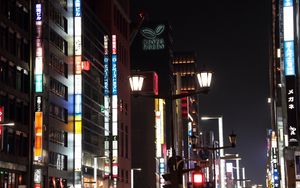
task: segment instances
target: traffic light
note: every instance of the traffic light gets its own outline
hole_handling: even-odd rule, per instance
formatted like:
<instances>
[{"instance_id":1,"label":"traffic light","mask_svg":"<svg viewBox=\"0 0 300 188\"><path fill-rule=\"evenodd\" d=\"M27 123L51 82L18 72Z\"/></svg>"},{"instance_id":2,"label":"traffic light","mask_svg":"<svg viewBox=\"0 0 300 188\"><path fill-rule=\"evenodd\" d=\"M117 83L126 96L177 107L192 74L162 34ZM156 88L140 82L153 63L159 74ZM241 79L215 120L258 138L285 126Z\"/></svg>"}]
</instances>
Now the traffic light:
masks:
<instances>
[{"instance_id":1,"label":"traffic light","mask_svg":"<svg viewBox=\"0 0 300 188\"><path fill-rule=\"evenodd\" d=\"M204 181L204 174L200 171L195 171L194 173L193 171L192 178L193 186L196 187L203 185Z\"/></svg>"},{"instance_id":2,"label":"traffic light","mask_svg":"<svg viewBox=\"0 0 300 188\"><path fill-rule=\"evenodd\" d=\"M165 181L165 185L163 185L163 188L178 188L179 185L177 184L179 183L178 180L178 175L177 171L173 171L172 173L163 174L162 177L163 177Z\"/></svg>"}]
</instances>

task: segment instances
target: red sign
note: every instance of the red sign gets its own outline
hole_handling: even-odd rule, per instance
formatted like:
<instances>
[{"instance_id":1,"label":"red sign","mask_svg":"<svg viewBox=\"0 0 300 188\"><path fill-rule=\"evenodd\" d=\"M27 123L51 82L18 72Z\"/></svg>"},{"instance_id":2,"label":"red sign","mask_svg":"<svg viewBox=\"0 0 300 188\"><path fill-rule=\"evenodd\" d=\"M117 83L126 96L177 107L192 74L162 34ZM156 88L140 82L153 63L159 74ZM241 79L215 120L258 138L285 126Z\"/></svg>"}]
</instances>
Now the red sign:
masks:
<instances>
[{"instance_id":1,"label":"red sign","mask_svg":"<svg viewBox=\"0 0 300 188\"><path fill-rule=\"evenodd\" d=\"M82 61L82 69L87 71L90 70L90 62L88 61Z\"/></svg>"},{"instance_id":2,"label":"red sign","mask_svg":"<svg viewBox=\"0 0 300 188\"><path fill-rule=\"evenodd\" d=\"M34 184L34 188L41 188L41 184Z\"/></svg>"},{"instance_id":3,"label":"red sign","mask_svg":"<svg viewBox=\"0 0 300 188\"><path fill-rule=\"evenodd\" d=\"M0 106L0 123L3 123L4 121L4 107L2 106Z\"/></svg>"}]
</instances>

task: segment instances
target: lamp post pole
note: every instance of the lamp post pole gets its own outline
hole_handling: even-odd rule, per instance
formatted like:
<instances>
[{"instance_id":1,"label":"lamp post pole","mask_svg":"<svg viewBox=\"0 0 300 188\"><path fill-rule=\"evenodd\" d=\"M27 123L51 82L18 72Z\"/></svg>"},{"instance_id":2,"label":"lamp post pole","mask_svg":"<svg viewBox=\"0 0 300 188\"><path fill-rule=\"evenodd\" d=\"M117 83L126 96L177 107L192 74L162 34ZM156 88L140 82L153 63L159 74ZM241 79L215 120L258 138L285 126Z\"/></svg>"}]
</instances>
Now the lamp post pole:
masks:
<instances>
[{"instance_id":1,"label":"lamp post pole","mask_svg":"<svg viewBox=\"0 0 300 188\"><path fill-rule=\"evenodd\" d=\"M222 147L224 146L223 129L223 117L221 116L204 116L200 118L203 120L213 120L217 119L218 121L218 127L219 143L219 147L223 148ZM225 188L225 161L222 159L220 159L220 184L221 188ZM224 151L222 150L220 150L220 157L223 157L224 155Z\"/></svg>"},{"instance_id":2,"label":"lamp post pole","mask_svg":"<svg viewBox=\"0 0 300 188\"><path fill-rule=\"evenodd\" d=\"M173 117L173 102L178 99L204 93L208 93L210 87L212 76L212 72L208 71L203 71L201 72L196 74L200 86L200 90L186 93L173 94L171 90L168 96L141 94L140 95L140 91L142 90L143 80L144 82L144 76L136 74L129 77L129 81L130 83L131 89L134 93L133 92L134 96L141 96L153 98L165 99L169 105L167 104L170 108L170 122L171 140L172 156L173 160L168 159L170 160L167 162L172 161L172 164L168 164L169 170L177 172L178 169L177 164L178 161L176 153L175 138L174 133L175 135L175 129ZM176 184L181 184L181 180ZM181 140L177 141L181 143Z\"/></svg>"},{"instance_id":3,"label":"lamp post pole","mask_svg":"<svg viewBox=\"0 0 300 188\"><path fill-rule=\"evenodd\" d=\"M143 169L139 168L132 168L131 171L131 188L134 188L134 171L140 171Z\"/></svg>"}]
</instances>

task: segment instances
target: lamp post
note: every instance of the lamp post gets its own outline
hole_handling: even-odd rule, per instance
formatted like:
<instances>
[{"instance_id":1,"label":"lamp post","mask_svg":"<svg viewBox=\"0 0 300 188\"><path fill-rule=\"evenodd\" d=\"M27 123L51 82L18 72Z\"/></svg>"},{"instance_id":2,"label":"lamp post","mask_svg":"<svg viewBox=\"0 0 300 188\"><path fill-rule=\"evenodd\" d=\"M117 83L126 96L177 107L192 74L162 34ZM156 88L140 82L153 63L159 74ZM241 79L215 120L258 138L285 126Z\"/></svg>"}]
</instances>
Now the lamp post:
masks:
<instances>
[{"instance_id":1,"label":"lamp post","mask_svg":"<svg viewBox=\"0 0 300 188\"><path fill-rule=\"evenodd\" d=\"M218 120L218 125L219 141L219 146L222 147L223 147L224 142L223 141L223 117L221 116L204 116L200 118L202 119L200 120ZM221 188L225 188L225 163L221 158L220 163L220 182ZM223 157L224 153L224 151L222 150L220 150L220 157Z\"/></svg>"},{"instance_id":2,"label":"lamp post","mask_svg":"<svg viewBox=\"0 0 300 188\"><path fill-rule=\"evenodd\" d=\"M212 76L212 72L210 71L206 71L204 70L199 73L195 74L197 75L197 79L199 83L200 89L198 90L186 93L174 94L170 93L170 95L166 96L160 95L156 95L141 93L144 79L144 76L135 72L137 74L132 74L129 78L130 85L132 92L133 96L140 96L153 98L160 99L165 99L167 104L168 103L169 103L170 111L171 112L170 117L170 121L171 143L170 143L172 150L172 157L176 158L175 141L173 119L173 111L172 113L173 108L172 106L173 101L179 99L199 94L208 93L211 84ZM177 166L176 163L172 164L172 169L177 170ZM177 158L175 161L176 162Z\"/></svg>"},{"instance_id":3,"label":"lamp post","mask_svg":"<svg viewBox=\"0 0 300 188\"><path fill-rule=\"evenodd\" d=\"M132 168L131 171L131 188L134 188L134 171L140 171L143 169L139 168Z\"/></svg>"},{"instance_id":4,"label":"lamp post","mask_svg":"<svg viewBox=\"0 0 300 188\"><path fill-rule=\"evenodd\" d=\"M214 169L214 183L216 188L217 186L216 176L215 165L215 159L216 161L215 151L220 150L220 176L221 182L220 181L221 188L223 184L223 187L225 188L225 162L223 156L222 157L221 153L225 153L224 152L223 150L229 148L234 148L236 145L236 135L233 133L229 135L229 139L230 145L224 146L222 143L222 147L219 143L219 147L215 147L215 145L212 146L214 147L201 147L193 146L193 150L209 150L213 151L213 157L214 155L213 159ZM223 165L222 167L222 163L223 161Z\"/></svg>"}]
</instances>

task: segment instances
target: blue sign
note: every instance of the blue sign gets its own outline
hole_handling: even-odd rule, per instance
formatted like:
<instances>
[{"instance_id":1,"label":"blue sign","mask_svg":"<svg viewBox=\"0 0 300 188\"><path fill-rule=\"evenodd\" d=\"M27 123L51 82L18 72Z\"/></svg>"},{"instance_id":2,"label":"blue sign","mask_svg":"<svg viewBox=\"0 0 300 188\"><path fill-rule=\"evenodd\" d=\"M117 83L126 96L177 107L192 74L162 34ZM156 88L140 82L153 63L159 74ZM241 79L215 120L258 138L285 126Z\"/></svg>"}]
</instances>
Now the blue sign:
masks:
<instances>
[{"instance_id":1,"label":"blue sign","mask_svg":"<svg viewBox=\"0 0 300 188\"><path fill-rule=\"evenodd\" d=\"M106 62L104 62L104 96L107 96L109 94L109 90L108 75L108 70L109 72L108 67L108 63Z\"/></svg>"},{"instance_id":2,"label":"blue sign","mask_svg":"<svg viewBox=\"0 0 300 188\"><path fill-rule=\"evenodd\" d=\"M293 6L293 0L284 0L283 5L285 6L283 7Z\"/></svg>"},{"instance_id":3,"label":"blue sign","mask_svg":"<svg viewBox=\"0 0 300 188\"><path fill-rule=\"evenodd\" d=\"M41 4L36 4L35 10L36 12L36 21L41 21L42 19L42 8Z\"/></svg>"},{"instance_id":4,"label":"blue sign","mask_svg":"<svg viewBox=\"0 0 300 188\"><path fill-rule=\"evenodd\" d=\"M294 51L294 41L285 41L284 44L284 60L285 74L286 76L295 75L295 68Z\"/></svg>"},{"instance_id":5,"label":"blue sign","mask_svg":"<svg viewBox=\"0 0 300 188\"><path fill-rule=\"evenodd\" d=\"M75 116L80 115L81 115L82 111L82 107L81 106L82 102L82 98L81 94L76 94L75 97L75 102L76 100L75 107Z\"/></svg>"},{"instance_id":6,"label":"blue sign","mask_svg":"<svg viewBox=\"0 0 300 188\"><path fill-rule=\"evenodd\" d=\"M116 54L113 54L112 57L112 95L117 95L117 58Z\"/></svg>"},{"instance_id":7,"label":"blue sign","mask_svg":"<svg viewBox=\"0 0 300 188\"><path fill-rule=\"evenodd\" d=\"M80 17L81 15L81 0L75 0L74 3L75 4L74 9L75 13L75 17Z\"/></svg>"}]
</instances>

